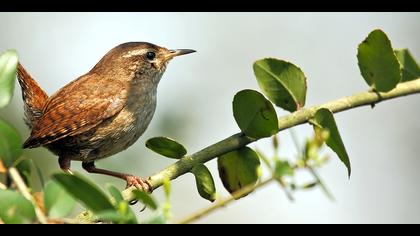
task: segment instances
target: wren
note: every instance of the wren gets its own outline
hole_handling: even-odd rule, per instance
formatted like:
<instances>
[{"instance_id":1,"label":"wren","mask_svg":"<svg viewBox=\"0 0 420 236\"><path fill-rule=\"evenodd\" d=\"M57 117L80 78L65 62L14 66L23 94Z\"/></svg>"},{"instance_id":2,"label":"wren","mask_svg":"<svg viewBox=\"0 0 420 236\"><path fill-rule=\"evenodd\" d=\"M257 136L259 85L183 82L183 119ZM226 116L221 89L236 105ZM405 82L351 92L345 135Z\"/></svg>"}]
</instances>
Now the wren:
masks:
<instances>
[{"instance_id":1,"label":"wren","mask_svg":"<svg viewBox=\"0 0 420 236\"><path fill-rule=\"evenodd\" d=\"M31 130L30 137L24 142L23 147L28 148L45 147L58 156L59 167L66 172L71 173L70 167L71 161L81 161L84 169L89 172L108 175L123 179L127 182L127 187L132 186L148 191L152 191L150 183L145 179L133 175L95 168L94 161L111 156L126 149L136 142L146 129L151 121L155 111L158 84L170 60L174 57L195 52L194 50L186 49L171 50L146 42L130 42L119 45L112 49L88 72L65 86L49 97L26 71L22 65L18 63L18 80L22 90L22 97L24 102L25 122Z\"/></svg>"}]
</instances>

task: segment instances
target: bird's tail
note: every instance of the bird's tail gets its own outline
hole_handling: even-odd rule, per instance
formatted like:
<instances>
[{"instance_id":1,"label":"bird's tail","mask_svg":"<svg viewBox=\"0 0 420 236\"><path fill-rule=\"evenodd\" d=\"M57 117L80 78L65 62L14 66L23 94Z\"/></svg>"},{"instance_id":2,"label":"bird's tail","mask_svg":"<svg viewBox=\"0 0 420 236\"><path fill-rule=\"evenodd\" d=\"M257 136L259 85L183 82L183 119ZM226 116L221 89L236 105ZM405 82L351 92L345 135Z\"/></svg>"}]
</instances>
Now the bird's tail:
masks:
<instances>
[{"instance_id":1,"label":"bird's tail","mask_svg":"<svg viewBox=\"0 0 420 236\"><path fill-rule=\"evenodd\" d=\"M20 63L18 63L17 72L17 76L22 92L22 96L24 103L25 118L25 122L31 129L33 126L42 115L43 110L44 106L47 102L48 96L41 88L36 82L29 74Z\"/></svg>"}]
</instances>

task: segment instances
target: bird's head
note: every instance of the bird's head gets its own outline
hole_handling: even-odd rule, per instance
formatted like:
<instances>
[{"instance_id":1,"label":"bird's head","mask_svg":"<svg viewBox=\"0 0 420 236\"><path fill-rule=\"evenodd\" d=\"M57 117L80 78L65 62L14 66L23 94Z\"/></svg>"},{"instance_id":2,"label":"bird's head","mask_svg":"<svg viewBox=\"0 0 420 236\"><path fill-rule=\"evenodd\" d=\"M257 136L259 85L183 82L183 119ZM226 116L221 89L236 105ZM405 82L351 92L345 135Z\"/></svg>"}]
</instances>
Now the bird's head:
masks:
<instances>
[{"instance_id":1,"label":"bird's head","mask_svg":"<svg viewBox=\"0 0 420 236\"><path fill-rule=\"evenodd\" d=\"M137 79L160 79L165 70L167 65L170 60L177 56L183 55L195 52L195 50L187 49L180 49L172 50L149 43L145 42L127 42L119 45L109 51L93 69L101 72L121 74L134 74Z\"/></svg>"}]
</instances>

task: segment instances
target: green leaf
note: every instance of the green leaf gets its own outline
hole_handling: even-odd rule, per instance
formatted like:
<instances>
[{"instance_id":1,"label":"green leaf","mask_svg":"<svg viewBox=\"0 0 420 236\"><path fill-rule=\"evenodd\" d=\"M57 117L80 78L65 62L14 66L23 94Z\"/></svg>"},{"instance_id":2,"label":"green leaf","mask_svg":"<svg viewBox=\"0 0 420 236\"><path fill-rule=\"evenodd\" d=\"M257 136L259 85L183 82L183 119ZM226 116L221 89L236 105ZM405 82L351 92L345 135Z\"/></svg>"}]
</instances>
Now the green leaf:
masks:
<instances>
[{"instance_id":1,"label":"green leaf","mask_svg":"<svg viewBox=\"0 0 420 236\"><path fill-rule=\"evenodd\" d=\"M0 190L0 218L4 223L9 224L14 224L31 223L35 218L35 213L34 208L31 202L25 198L19 193L9 190Z\"/></svg>"},{"instance_id":2,"label":"green leaf","mask_svg":"<svg viewBox=\"0 0 420 236\"><path fill-rule=\"evenodd\" d=\"M10 101L13 96L15 82L16 74L16 70L18 62L18 56L16 50L7 50L0 55L0 108L2 108L9 104Z\"/></svg>"},{"instance_id":3,"label":"green leaf","mask_svg":"<svg viewBox=\"0 0 420 236\"><path fill-rule=\"evenodd\" d=\"M210 172L207 167L203 164L198 164L192 168L191 173L193 173L195 177L197 189L201 197L208 200L212 202L214 202L216 198L216 191L214 181L212 176Z\"/></svg>"},{"instance_id":4,"label":"green leaf","mask_svg":"<svg viewBox=\"0 0 420 236\"><path fill-rule=\"evenodd\" d=\"M118 205L118 210L119 214L123 215L125 218L126 219L122 222L120 223L131 224L137 224L138 222L136 216L126 201L120 201Z\"/></svg>"},{"instance_id":5,"label":"green leaf","mask_svg":"<svg viewBox=\"0 0 420 236\"><path fill-rule=\"evenodd\" d=\"M21 159L16 166L17 169L23 178L26 184L30 187L32 187L32 182L31 177L32 167L33 163L31 159Z\"/></svg>"},{"instance_id":6,"label":"green leaf","mask_svg":"<svg viewBox=\"0 0 420 236\"><path fill-rule=\"evenodd\" d=\"M114 199L116 203L116 204L122 201L124 201L123 197L120 191L113 185L108 183L107 185L106 183L106 186L108 190L108 191Z\"/></svg>"},{"instance_id":7,"label":"green leaf","mask_svg":"<svg viewBox=\"0 0 420 236\"><path fill-rule=\"evenodd\" d=\"M331 111L325 108L321 108L316 112L314 117L312 121L315 125L314 126L315 132L319 131L319 128L328 130L329 134L328 138L325 143L335 152L343 163L344 163L348 170L348 175L350 178L351 170L351 166L349 158L342 140L335 122L333 115Z\"/></svg>"},{"instance_id":8,"label":"green leaf","mask_svg":"<svg viewBox=\"0 0 420 236\"><path fill-rule=\"evenodd\" d=\"M117 209L101 211L95 214L95 218L101 220L101 221L110 222L121 224L136 224L138 223L136 217L134 213L129 206L127 202L123 200L123 201L118 202L116 206Z\"/></svg>"},{"instance_id":9,"label":"green leaf","mask_svg":"<svg viewBox=\"0 0 420 236\"><path fill-rule=\"evenodd\" d=\"M74 198L68 192L68 191L55 181L48 181L44 188L44 204L47 215L52 218L60 218L68 216L73 210L76 202Z\"/></svg>"},{"instance_id":10,"label":"green leaf","mask_svg":"<svg viewBox=\"0 0 420 236\"><path fill-rule=\"evenodd\" d=\"M294 170L293 168L288 161L284 161L278 160L275 163L275 169L274 173L275 177L280 179L281 178L285 176L293 176L294 174Z\"/></svg>"},{"instance_id":11,"label":"green leaf","mask_svg":"<svg viewBox=\"0 0 420 236\"><path fill-rule=\"evenodd\" d=\"M392 48L390 41L384 32L380 30L373 30L363 42L359 44L357 57L359 68L364 79L374 90L381 92L386 92L392 90L401 81L401 72L399 63Z\"/></svg>"},{"instance_id":12,"label":"green leaf","mask_svg":"<svg viewBox=\"0 0 420 236\"><path fill-rule=\"evenodd\" d=\"M136 190L133 191L134 194L136 199L140 200L142 203L154 210L155 210L159 207L158 206L155 200L148 194L142 191L136 189Z\"/></svg>"},{"instance_id":13,"label":"green leaf","mask_svg":"<svg viewBox=\"0 0 420 236\"><path fill-rule=\"evenodd\" d=\"M129 217L121 214L118 211L114 210L107 210L96 213L95 216L100 220L106 222L120 223L121 224L129 223L130 219Z\"/></svg>"},{"instance_id":14,"label":"green leaf","mask_svg":"<svg viewBox=\"0 0 420 236\"><path fill-rule=\"evenodd\" d=\"M230 152L219 157L217 161L218 165L219 175L221 179L224 186L231 194L239 190L244 187L248 186L252 186L256 184L258 180L260 173L260 161L257 153L248 147L243 147L243 148ZM247 195L246 194L237 198L238 199Z\"/></svg>"},{"instance_id":15,"label":"green leaf","mask_svg":"<svg viewBox=\"0 0 420 236\"><path fill-rule=\"evenodd\" d=\"M16 166L16 167L22 176L29 187L32 187L32 180L31 176L32 170L32 165L35 169L41 186L44 186L44 180L41 169L39 167L32 159L18 159Z\"/></svg>"},{"instance_id":16,"label":"green leaf","mask_svg":"<svg viewBox=\"0 0 420 236\"><path fill-rule=\"evenodd\" d=\"M12 166L17 159L21 156L22 152L21 139L19 134L16 129L0 118L0 159L2 159L4 164L8 167Z\"/></svg>"},{"instance_id":17,"label":"green leaf","mask_svg":"<svg viewBox=\"0 0 420 236\"><path fill-rule=\"evenodd\" d=\"M263 95L256 91L252 90L242 90L235 95L233 102L233 111L234 117L238 125L242 131L244 133L248 136L254 138L259 138L268 137L278 132L278 124L277 115L273 106Z\"/></svg>"},{"instance_id":18,"label":"green leaf","mask_svg":"<svg viewBox=\"0 0 420 236\"><path fill-rule=\"evenodd\" d=\"M299 109L305 105L307 85L306 82L306 77L300 68L289 62L273 58L266 58L255 62L253 66L255 76L256 76L259 86L267 97L276 105L288 111L293 112Z\"/></svg>"},{"instance_id":19,"label":"green leaf","mask_svg":"<svg viewBox=\"0 0 420 236\"><path fill-rule=\"evenodd\" d=\"M52 178L64 187L67 191L71 195L85 205L84 206L96 213L101 211L115 209L111 203L105 193L95 184L78 174L72 175L67 174L63 173L52 174Z\"/></svg>"},{"instance_id":20,"label":"green leaf","mask_svg":"<svg viewBox=\"0 0 420 236\"><path fill-rule=\"evenodd\" d=\"M183 157L187 152L184 146L173 140L169 138L165 137L155 137L155 138L148 139L146 143L146 147L157 153L170 158L179 159Z\"/></svg>"},{"instance_id":21,"label":"green leaf","mask_svg":"<svg viewBox=\"0 0 420 236\"><path fill-rule=\"evenodd\" d=\"M401 82L405 82L407 81L414 80L420 77L420 68L416 61L408 49L402 49L400 50L396 50L394 51L399 62L401 67L402 73L402 77Z\"/></svg>"},{"instance_id":22,"label":"green leaf","mask_svg":"<svg viewBox=\"0 0 420 236\"><path fill-rule=\"evenodd\" d=\"M37 173L37 175L41 184L41 186L42 186L46 185L43 183L45 183L43 175L41 170L38 165L34 162L32 160L32 163L34 166Z\"/></svg>"}]
</instances>

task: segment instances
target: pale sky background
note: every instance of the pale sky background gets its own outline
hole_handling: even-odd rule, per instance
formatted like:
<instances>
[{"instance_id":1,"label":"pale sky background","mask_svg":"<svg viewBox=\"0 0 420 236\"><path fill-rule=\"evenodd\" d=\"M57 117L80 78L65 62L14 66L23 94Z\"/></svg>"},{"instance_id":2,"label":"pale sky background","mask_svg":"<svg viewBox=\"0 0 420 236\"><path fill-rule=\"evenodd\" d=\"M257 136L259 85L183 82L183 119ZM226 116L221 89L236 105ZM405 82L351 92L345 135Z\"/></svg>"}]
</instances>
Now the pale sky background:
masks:
<instances>
[{"instance_id":1,"label":"pale sky background","mask_svg":"<svg viewBox=\"0 0 420 236\"><path fill-rule=\"evenodd\" d=\"M302 68L308 79L307 106L325 102L368 89L358 69L356 56L357 46L372 30L379 28L386 32L394 48L409 48L413 55L420 61L420 13L93 13L0 13L0 52L13 47L18 50L21 61L42 87L50 94L72 80L85 73L112 47L127 41L147 41L170 48L194 48L197 53L175 59L170 64L159 86L157 111L151 124L139 141L126 151L99 162L98 166L145 176L151 174L174 162L145 149L144 143L147 139L156 136L169 136L183 143L191 153L240 131L232 117L231 102L235 93L246 88L259 90L253 74L252 62L265 57L275 57L292 62ZM396 99L379 104L372 110L369 106L337 114L336 121L349 154L353 169L351 180L347 178L345 168L334 154L330 163L320 170L322 177L336 198L335 202L329 201L319 189L296 193L294 203L289 202L278 185L274 183L202 219L199 223L420 223L420 188L418 184L420 160L420 133L419 112L420 95ZM175 220L210 204L198 196L193 176L189 174L173 181L172 205ZM0 116L16 125L25 139L29 133L22 120L23 112L19 87L11 105L0 111ZM25 150L25 154L40 164L46 176L58 171L57 158L44 149ZM281 155L292 159L296 153L287 131L280 133ZM103 187L109 181L122 189L126 184L116 179L94 175L87 175ZM213 174L219 195L228 196L218 177L216 162L207 163ZM310 125L302 125L295 129L301 141L313 135ZM264 140L252 145L271 153L270 140ZM73 162L73 169L84 173L79 162ZM158 199L163 200L161 189L153 193ZM285 115L284 111L278 110L278 115Z\"/></svg>"}]
</instances>

